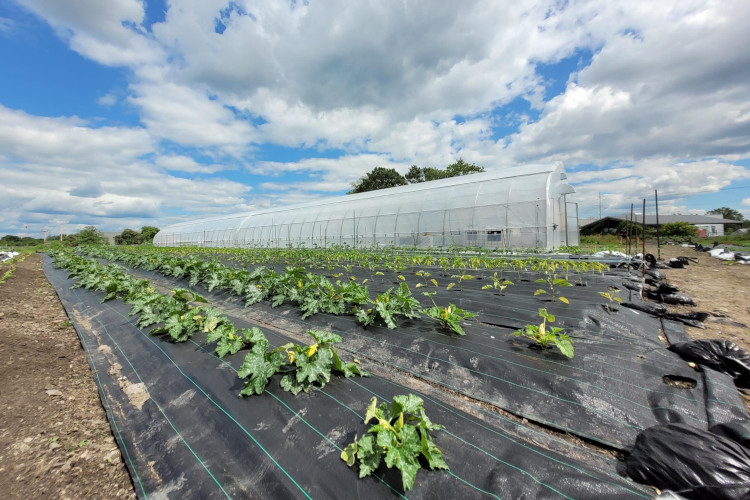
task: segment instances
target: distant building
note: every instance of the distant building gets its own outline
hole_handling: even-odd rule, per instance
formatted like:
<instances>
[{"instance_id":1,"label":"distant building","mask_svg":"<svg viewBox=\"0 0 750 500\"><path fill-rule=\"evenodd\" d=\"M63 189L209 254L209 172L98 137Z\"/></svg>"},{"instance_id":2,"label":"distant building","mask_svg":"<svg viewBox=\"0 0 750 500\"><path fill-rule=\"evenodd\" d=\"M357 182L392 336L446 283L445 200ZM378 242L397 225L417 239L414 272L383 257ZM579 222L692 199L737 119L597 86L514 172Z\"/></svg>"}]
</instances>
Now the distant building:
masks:
<instances>
[{"instance_id":1,"label":"distant building","mask_svg":"<svg viewBox=\"0 0 750 500\"><path fill-rule=\"evenodd\" d=\"M155 246L254 247L328 247L332 245L359 247L381 246L424 247L470 246L496 249L517 248L538 248L552 250L564 245L578 245L577 208L566 199L576 191L566 182L567 177L562 162L549 164L522 165L500 171L480 173L319 200L299 205L272 208L179 223L160 229L153 242Z\"/></svg>"},{"instance_id":2,"label":"distant building","mask_svg":"<svg viewBox=\"0 0 750 500\"><path fill-rule=\"evenodd\" d=\"M682 222L686 222L696 226L699 236L709 238L723 236L725 233L725 224L739 224L739 221L729 219L725 219L719 216L706 215L678 214L663 215L659 214L659 226L663 225L667 223ZM584 235L599 234L616 234L620 223L630 218L628 214L620 216L609 216L601 218L591 219L581 219L580 234ZM648 227L656 227L657 223L655 214L645 214L645 225ZM634 214L634 222L639 225L643 222L643 215L639 214Z\"/></svg>"}]
</instances>

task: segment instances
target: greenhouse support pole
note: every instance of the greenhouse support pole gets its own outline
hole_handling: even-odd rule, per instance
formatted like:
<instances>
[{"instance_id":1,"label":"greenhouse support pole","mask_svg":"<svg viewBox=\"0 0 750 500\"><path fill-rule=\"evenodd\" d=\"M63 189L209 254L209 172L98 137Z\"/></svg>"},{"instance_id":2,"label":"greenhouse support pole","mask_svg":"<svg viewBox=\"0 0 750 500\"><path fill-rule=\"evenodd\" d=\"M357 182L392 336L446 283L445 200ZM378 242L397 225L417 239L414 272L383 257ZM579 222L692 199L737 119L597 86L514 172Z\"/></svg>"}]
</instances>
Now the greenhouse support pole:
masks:
<instances>
[{"instance_id":1,"label":"greenhouse support pole","mask_svg":"<svg viewBox=\"0 0 750 500\"><path fill-rule=\"evenodd\" d=\"M655 190L655 196L656 218L656 226L657 248L657 259L661 260L660 259L660 228L659 221L658 198L658 192L659 191Z\"/></svg>"},{"instance_id":2,"label":"greenhouse support pole","mask_svg":"<svg viewBox=\"0 0 750 500\"><path fill-rule=\"evenodd\" d=\"M642 229L641 233L642 239L642 277L645 282L645 272L646 268L645 261L645 218L646 200L644 197L643 201L642 224ZM643 294L643 287L641 287L641 293Z\"/></svg>"},{"instance_id":3,"label":"greenhouse support pole","mask_svg":"<svg viewBox=\"0 0 750 500\"><path fill-rule=\"evenodd\" d=\"M565 194L563 195L564 207L564 213L565 235L565 245L569 247L568 236L568 228L567 207L567 195Z\"/></svg>"}]
</instances>

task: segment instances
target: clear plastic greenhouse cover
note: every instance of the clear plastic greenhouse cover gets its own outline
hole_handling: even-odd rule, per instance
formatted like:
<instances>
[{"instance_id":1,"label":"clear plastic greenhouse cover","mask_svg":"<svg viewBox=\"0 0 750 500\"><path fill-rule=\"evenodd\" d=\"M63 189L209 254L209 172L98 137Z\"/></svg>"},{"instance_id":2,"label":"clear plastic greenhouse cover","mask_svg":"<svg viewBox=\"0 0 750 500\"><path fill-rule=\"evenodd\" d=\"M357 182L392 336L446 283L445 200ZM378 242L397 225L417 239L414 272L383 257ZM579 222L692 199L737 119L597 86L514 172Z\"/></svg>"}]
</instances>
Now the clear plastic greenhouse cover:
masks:
<instances>
[{"instance_id":1,"label":"clear plastic greenhouse cover","mask_svg":"<svg viewBox=\"0 0 750 500\"><path fill-rule=\"evenodd\" d=\"M179 223L163 228L154 238L155 246L266 247L327 247L333 245L360 247L380 246L425 247L469 246L504 249L515 248L534 248L552 250L564 245L578 245L577 211L574 203L569 203L566 196L576 191L565 181L567 177L562 162L545 164L529 164L505 169L320 200L307 203Z\"/></svg>"}]
</instances>

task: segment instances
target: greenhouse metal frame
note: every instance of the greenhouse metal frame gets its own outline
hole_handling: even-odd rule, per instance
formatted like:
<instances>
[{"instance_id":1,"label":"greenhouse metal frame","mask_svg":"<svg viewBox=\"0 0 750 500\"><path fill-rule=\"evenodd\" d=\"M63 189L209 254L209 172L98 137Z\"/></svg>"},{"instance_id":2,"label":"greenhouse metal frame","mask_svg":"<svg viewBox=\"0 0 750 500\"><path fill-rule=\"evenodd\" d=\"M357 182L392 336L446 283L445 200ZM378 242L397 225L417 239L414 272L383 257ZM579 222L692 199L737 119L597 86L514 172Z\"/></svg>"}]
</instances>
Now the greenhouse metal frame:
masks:
<instances>
[{"instance_id":1,"label":"greenhouse metal frame","mask_svg":"<svg viewBox=\"0 0 750 500\"><path fill-rule=\"evenodd\" d=\"M437 247L464 246L497 249L531 248L553 250L563 245L578 245L577 211L574 204L567 201L567 195L576 192L566 181L567 177L562 162L517 166L498 171L474 174L315 201L307 203L209 218L175 224L162 229L154 238L154 246L246 247L328 247L334 245L358 247L385 246L414 247Z\"/></svg>"}]
</instances>

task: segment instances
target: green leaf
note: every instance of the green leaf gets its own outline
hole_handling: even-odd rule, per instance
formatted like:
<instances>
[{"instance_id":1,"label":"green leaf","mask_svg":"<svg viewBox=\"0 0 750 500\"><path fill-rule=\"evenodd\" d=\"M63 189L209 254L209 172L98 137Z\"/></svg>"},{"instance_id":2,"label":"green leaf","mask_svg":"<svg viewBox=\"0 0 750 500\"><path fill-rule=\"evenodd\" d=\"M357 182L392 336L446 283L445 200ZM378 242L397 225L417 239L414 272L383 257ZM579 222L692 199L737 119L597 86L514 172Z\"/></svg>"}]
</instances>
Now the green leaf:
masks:
<instances>
[{"instance_id":1,"label":"green leaf","mask_svg":"<svg viewBox=\"0 0 750 500\"><path fill-rule=\"evenodd\" d=\"M233 354L239 351L242 347L244 343L242 338L232 331L218 341L215 352L219 357L223 357L228 354Z\"/></svg>"},{"instance_id":2,"label":"green leaf","mask_svg":"<svg viewBox=\"0 0 750 500\"><path fill-rule=\"evenodd\" d=\"M263 344L263 350L267 349L268 343L267 339L261 330L257 327L251 327L253 328L243 330L239 332L244 338L248 343L255 345L259 344Z\"/></svg>"},{"instance_id":3,"label":"green leaf","mask_svg":"<svg viewBox=\"0 0 750 500\"><path fill-rule=\"evenodd\" d=\"M322 385L324 385L330 381L331 373L330 369L333 363L333 359L330 352L330 348L319 349L313 356L309 357L305 355L299 356L294 360L298 368L296 375L297 381L308 386L316 382Z\"/></svg>"},{"instance_id":4,"label":"green leaf","mask_svg":"<svg viewBox=\"0 0 750 500\"><path fill-rule=\"evenodd\" d=\"M394 396L391 406L390 417L392 419L399 415L401 412L417 414L423 409L423 399L413 394L409 394L407 395L400 395Z\"/></svg>"},{"instance_id":5,"label":"green leaf","mask_svg":"<svg viewBox=\"0 0 750 500\"><path fill-rule=\"evenodd\" d=\"M343 339L338 335L328 331L320 330L308 330L307 334L312 336L319 344L331 344L340 343Z\"/></svg>"},{"instance_id":6,"label":"green leaf","mask_svg":"<svg viewBox=\"0 0 750 500\"><path fill-rule=\"evenodd\" d=\"M353 466L355 462L358 449L357 437L355 435L355 440L344 448L340 455L341 459L345 461L349 467Z\"/></svg>"},{"instance_id":7,"label":"green leaf","mask_svg":"<svg viewBox=\"0 0 750 500\"><path fill-rule=\"evenodd\" d=\"M385 462L388 467L397 467L400 471L404 490L407 491L411 489L415 480L416 474L420 467L418 461L418 457L421 452L421 443L415 427L411 426L405 426L402 431L402 441L401 446L393 445L387 447L387 452L385 456ZM392 436L392 433L379 433L378 438L382 435ZM379 438L378 445L382 446Z\"/></svg>"},{"instance_id":8,"label":"green leaf","mask_svg":"<svg viewBox=\"0 0 750 500\"><path fill-rule=\"evenodd\" d=\"M285 390L292 393L294 395L296 395L303 391L307 391L311 386L297 380L295 374L287 374L282 377L280 382L280 386Z\"/></svg>"},{"instance_id":9,"label":"green leaf","mask_svg":"<svg viewBox=\"0 0 750 500\"><path fill-rule=\"evenodd\" d=\"M362 478L368 476L377 469L381 461L381 451L376 448L374 436L371 433L362 437L362 439L358 442L357 457L360 462L360 472L359 477Z\"/></svg>"},{"instance_id":10,"label":"green leaf","mask_svg":"<svg viewBox=\"0 0 750 500\"><path fill-rule=\"evenodd\" d=\"M546 290L542 289L538 289L534 292L534 296L542 294L546 294L547 293Z\"/></svg>"},{"instance_id":11,"label":"green leaf","mask_svg":"<svg viewBox=\"0 0 750 500\"><path fill-rule=\"evenodd\" d=\"M562 302L566 304L569 304L569 300L565 297L561 296L557 298Z\"/></svg>"},{"instance_id":12,"label":"green leaf","mask_svg":"<svg viewBox=\"0 0 750 500\"><path fill-rule=\"evenodd\" d=\"M571 359L574 355L574 349L573 345L571 341L567 339L557 339L556 344L561 353Z\"/></svg>"},{"instance_id":13,"label":"green leaf","mask_svg":"<svg viewBox=\"0 0 750 500\"><path fill-rule=\"evenodd\" d=\"M270 378L284 362L277 364L266 359L265 353L251 352L247 354L243 363L237 373L240 378L245 378L249 377L249 380L245 381L240 395L262 394Z\"/></svg>"}]
</instances>

